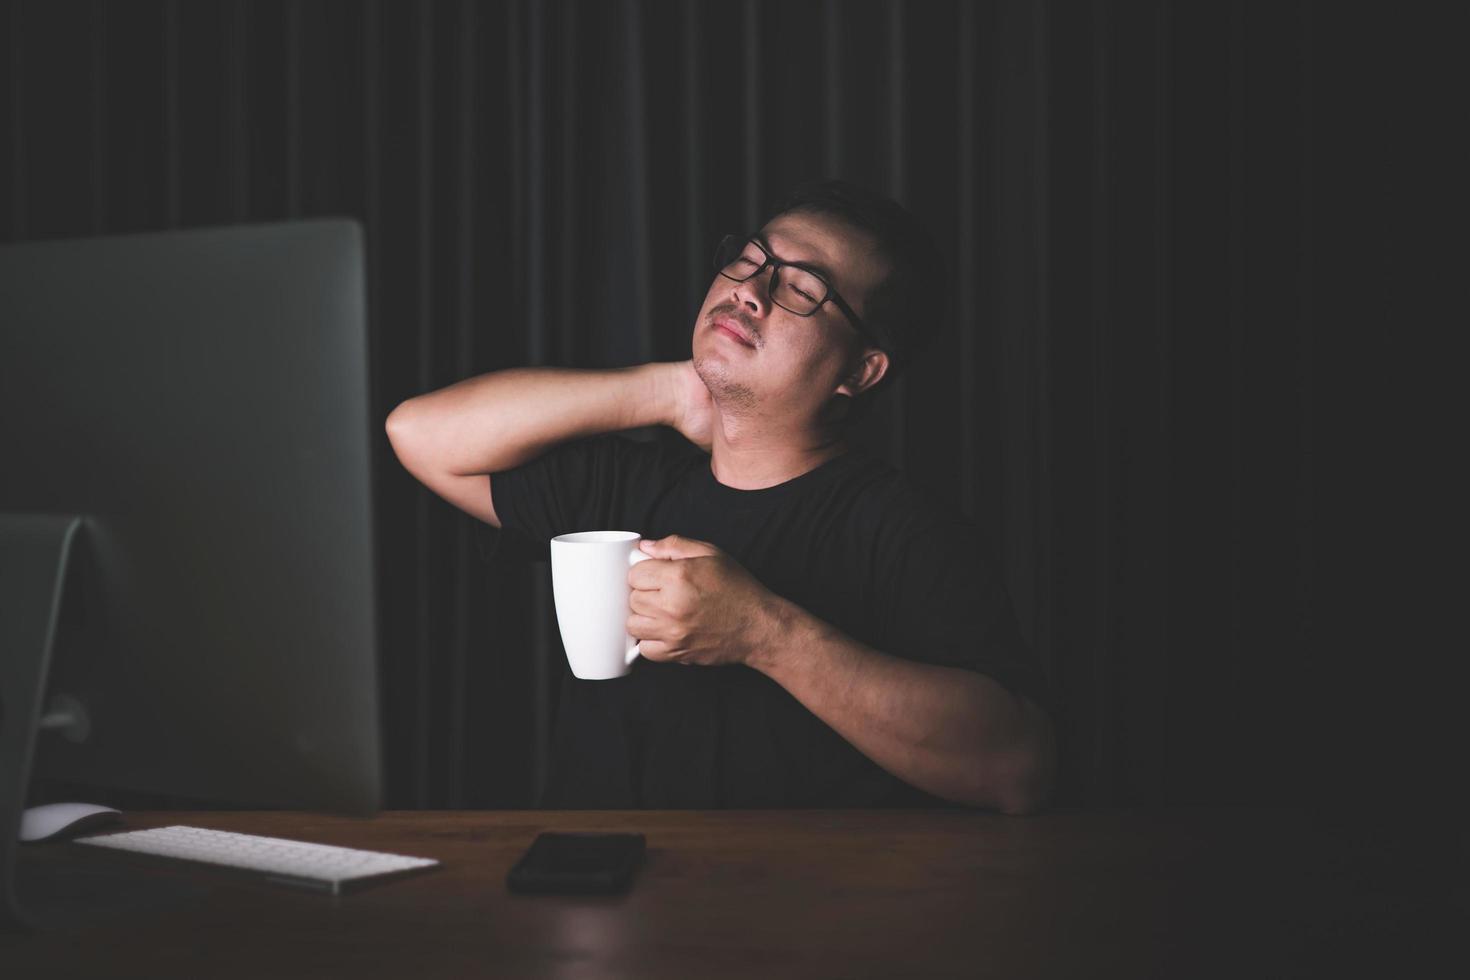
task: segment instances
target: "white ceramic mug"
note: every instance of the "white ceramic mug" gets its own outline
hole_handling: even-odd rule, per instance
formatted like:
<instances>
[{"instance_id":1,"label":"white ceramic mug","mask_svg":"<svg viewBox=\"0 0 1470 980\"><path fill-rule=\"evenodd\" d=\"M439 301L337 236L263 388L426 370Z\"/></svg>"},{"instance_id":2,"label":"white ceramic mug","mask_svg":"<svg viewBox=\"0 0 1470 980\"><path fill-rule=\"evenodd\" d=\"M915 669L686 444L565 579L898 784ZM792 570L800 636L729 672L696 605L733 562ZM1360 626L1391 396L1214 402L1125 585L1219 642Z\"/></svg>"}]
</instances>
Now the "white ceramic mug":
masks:
<instances>
[{"instance_id":1,"label":"white ceramic mug","mask_svg":"<svg viewBox=\"0 0 1470 980\"><path fill-rule=\"evenodd\" d=\"M573 676L594 681L628 675L641 647L626 631L631 590L626 579L631 566L650 557L639 550L640 533L629 531L586 531L560 535L551 539L550 549L555 607L562 640Z\"/></svg>"}]
</instances>

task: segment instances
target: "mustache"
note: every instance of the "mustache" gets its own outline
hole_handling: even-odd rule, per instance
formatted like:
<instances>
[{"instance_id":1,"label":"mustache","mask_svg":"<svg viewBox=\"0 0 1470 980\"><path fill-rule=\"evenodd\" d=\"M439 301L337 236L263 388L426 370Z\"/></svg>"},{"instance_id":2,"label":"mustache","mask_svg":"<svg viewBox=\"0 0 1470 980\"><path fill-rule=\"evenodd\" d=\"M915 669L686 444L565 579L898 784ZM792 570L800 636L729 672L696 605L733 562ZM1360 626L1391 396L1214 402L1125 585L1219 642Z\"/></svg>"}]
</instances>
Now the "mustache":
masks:
<instances>
[{"instance_id":1,"label":"mustache","mask_svg":"<svg viewBox=\"0 0 1470 980\"><path fill-rule=\"evenodd\" d=\"M755 341L759 341L759 334L748 319L733 307L715 307L709 315L709 323L712 327L717 320L729 320L736 323Z\"/></svg>"}]
</instances>

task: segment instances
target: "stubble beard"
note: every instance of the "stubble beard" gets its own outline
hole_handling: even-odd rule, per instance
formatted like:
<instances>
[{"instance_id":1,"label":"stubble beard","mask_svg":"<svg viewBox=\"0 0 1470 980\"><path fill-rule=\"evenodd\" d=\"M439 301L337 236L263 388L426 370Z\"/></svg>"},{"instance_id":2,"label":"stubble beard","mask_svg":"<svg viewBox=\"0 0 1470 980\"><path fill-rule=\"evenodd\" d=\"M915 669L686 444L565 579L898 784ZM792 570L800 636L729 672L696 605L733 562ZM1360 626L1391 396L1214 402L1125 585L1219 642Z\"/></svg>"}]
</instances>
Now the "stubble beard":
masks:
<instances>
[{"instance_id":1,"label":"stubble beard","mask_svg":"<svg viewBox=\"0 0 1470 980\"><path fill-rule=\"evenodd\" d=\"M750 417L755 414L758 403L757 393L749 386L730 377L728 364L721 359L702 356L694 359L693 364L696 373L704 383L720 412L729 417Z\"/></svg>"}]
</instances>

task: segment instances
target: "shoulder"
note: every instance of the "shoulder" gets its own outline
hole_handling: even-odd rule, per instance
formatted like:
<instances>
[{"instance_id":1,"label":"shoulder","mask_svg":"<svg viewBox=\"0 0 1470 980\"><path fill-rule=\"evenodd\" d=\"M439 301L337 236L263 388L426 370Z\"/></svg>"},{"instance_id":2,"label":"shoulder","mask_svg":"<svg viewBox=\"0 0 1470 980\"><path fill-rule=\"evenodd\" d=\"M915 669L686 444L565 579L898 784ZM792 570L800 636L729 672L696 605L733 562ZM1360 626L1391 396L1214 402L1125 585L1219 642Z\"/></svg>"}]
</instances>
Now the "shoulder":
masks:
<instances>
[{"instance_id":1,"label":"shoulder","mask_svg":"<svg viewBox=\"0 0 1470 980\"><path fill-rule=\"evenodd\" d=\"M864 453L845 461L842 471L822 490L825 497L815 512L812 533L822 542L863 569L883 587L893 586L893 579L910 574L916 564L948 568L968 556L989 551L976 524L930 489L910 479L905 473L887 461Z\"/></svg>"},{"instance_id":2,"label":"shoulder","mask_svg":"<svg viewBox=\"0 0 1470 980\"><path fill-rule=\"evenodd\" d=\"M844 491L853 503L854 515L873 531L899 535L905 539L917 536L946 539L975 532L974 523L932 488L916 482L891 463L867 453L855 453L846 474Z\"/></svg>"},{"instance_id":3,"label":"shoulder","mask_svg":"<svg viewBox=\"0 0 1470 980\"><path fill-rule=\"evenodd\" d=\"M554 472L575 469L584 469L590 474L614 474L645 476L658 472L678 473L697 465L701 452L687 441L671 439L656 433L643 434L615 432L578 438L560 444L533 461Z\"/></svg>"},{"instance_id":4,"label":"shoulder","mask_svg":"<svg viewBox=\"0 0 1470 980\"><path fill-rule=\"evenodd\" d=\"M503 527L539 543L567 531L622 525L647 510L649 503L674 484L697 463L698 450L689 443L686 451L670 441L653 438L638 439L620 432L568 440L517 467L491 475L496 511Z\"/></svg>"},{"instance_id":5,"label":"shoulder","mask_svg":"<svg viewBox=\"0 0 1470 980\"><path fill-rule=\"evenodd\" d=\"M707 467L709 456L671 429L644 430L638 435L617 433L596 437L599 452L616 464L623 478L646 483L646 489L653 490L669 486L702 467Z\"/></svg>"}]
</instances>

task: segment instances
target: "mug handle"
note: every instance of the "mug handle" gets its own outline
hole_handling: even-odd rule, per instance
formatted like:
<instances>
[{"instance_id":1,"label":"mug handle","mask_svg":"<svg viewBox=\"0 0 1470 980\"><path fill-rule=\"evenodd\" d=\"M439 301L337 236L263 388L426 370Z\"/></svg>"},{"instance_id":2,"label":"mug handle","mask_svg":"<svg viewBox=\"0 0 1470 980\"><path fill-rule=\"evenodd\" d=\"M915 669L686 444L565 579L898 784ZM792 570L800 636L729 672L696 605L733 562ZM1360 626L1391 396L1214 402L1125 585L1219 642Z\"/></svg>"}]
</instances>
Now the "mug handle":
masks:
<instances>
[{"instance_id":1,"label":"mug handle","mask_svg":"<svg viewBox=\"0 0 1470 980\"><path fill-rule=\"evenodd\" d=\"M636 546L628 555L628 564L629 568L644 560L652 559L652 556L645 554ZM635 641L625 654L625 665L630 667L640 654L641 641Z\"/></svg>"}]
</instances>

